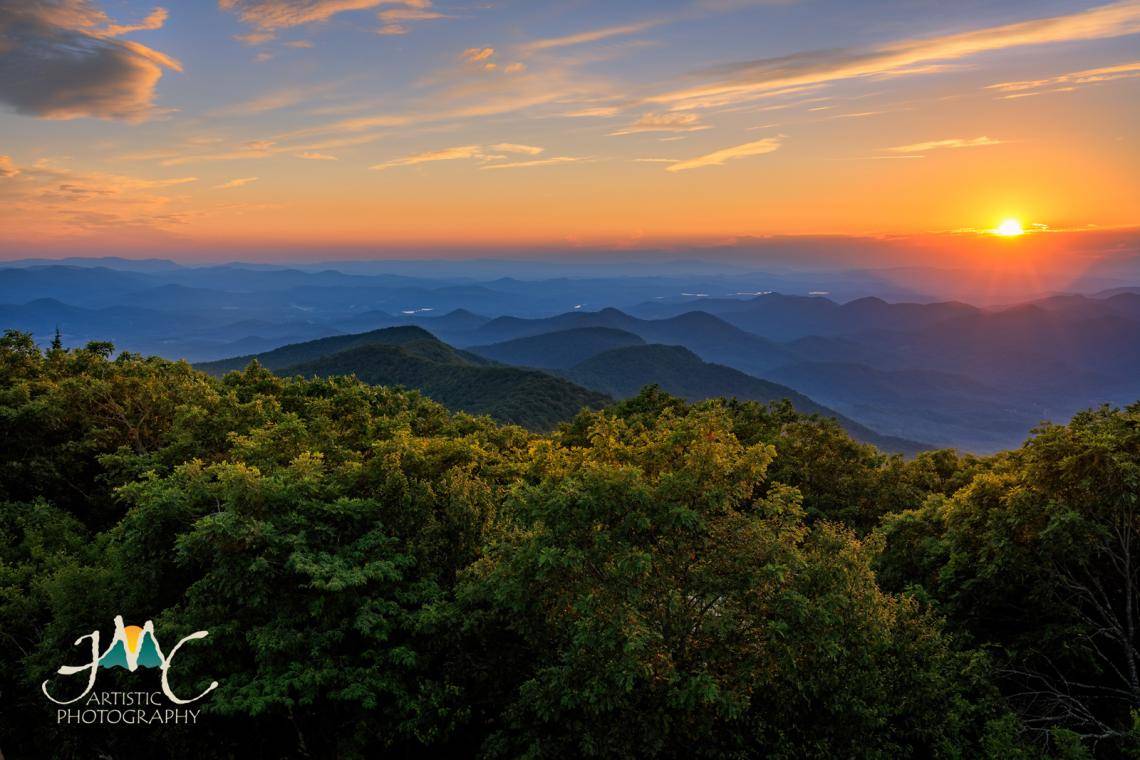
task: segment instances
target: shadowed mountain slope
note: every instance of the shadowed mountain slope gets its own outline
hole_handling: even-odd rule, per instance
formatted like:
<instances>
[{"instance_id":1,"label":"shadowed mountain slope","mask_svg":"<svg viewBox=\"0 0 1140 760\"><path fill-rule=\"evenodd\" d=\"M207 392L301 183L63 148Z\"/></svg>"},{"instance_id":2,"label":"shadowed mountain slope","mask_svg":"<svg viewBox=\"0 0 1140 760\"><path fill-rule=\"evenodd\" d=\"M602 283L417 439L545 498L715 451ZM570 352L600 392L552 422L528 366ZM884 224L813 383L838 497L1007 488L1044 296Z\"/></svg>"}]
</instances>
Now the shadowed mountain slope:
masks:
<instances>
[{"instance_id":1,"label":"shadowed mountain slope","mask_svg":"<svg viewBox=\"0 0 1140 760\"><path fill-rule=\"evenodd\" d=\"M607 350L645 344L644 340L635 334L619 329L604 327L587 327L549 333L482 346L472 346L469 351L490 359L510 364L543 368L562 369L571 367Z\"/></svg>"},{"instance_id":2,"label":"shadowed mountain slope","mask_svg":"<svg viewBox=\"0 0 1140 760\"><path fill-rule=\"evenodd\" d=\"M730 367L704 362L695 354L682 346L647 345L615 349L601 353L571 368L559 373L575 382L619 398L634 397L644 385L657 385L668 393L691 401L715 397L729 397L766 402L788 399L799 412L835 418L854 438L874 444L887 451L912 453L925 449L924 445L904 438L885 436L822 405L789 387L753 377Z\"/></svg>"},{"instance_id":3,"label":"shadowed mountain slope","mask_svg":"<svg viewBox=\"0 0 1140 760\"><path fill-rule=\"evenodd\" d=\"M341 336L284 347L266 353L204 364L200 368L215 375L240 368L255 360L279 374L327 377L352 374L367 383L416 389L452 410L488 415L500 421L517 424L536 430L548 430L576 415L583 407L598 408L612 401L607 395L578 386L569 380L539 371L501 365L449 346L418 327L396 327L353 336Z\"/></svg>"}]
</instances>

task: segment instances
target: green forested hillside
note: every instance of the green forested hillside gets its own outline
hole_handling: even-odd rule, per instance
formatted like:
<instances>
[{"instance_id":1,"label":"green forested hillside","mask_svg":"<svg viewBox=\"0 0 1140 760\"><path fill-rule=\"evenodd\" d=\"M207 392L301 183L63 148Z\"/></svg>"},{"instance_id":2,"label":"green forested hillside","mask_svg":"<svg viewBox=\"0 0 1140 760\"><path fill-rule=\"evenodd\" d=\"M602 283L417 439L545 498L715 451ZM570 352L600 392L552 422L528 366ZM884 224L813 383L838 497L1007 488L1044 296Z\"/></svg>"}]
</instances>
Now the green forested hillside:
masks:
<instances>
[{"instance_id":1,"label":"green forested hillside","mask_svg":"<svg viewBox=\"0 0 1140 760\"><path fill-rule=\"evenodd\" d=\"M446 409L420 395L342 378L281 377L258 365L218 378L166 360L114 353L109 343L41 352L27 335L9 332L0 341L0 621L6 655L0 659L0 749L6 757L227 758L430 756L460 757L1113 758L1137 755L1140 690L1136 679L1140 463L1140 406L1084 412L1066 426L1045 426L1021 449L982 459L939 450L904 459L852 441L832 420L798 415L788 404L713 400L692 404L653 389L541 435ZM42 692L79 694L87 674L55 675L60 664L83 663L86 633L109 630L116 614L138 625L149 618L165 643L202 629L210 634L184 647L170 676L186 694L217 680L194 726L61 726ZM155 689L156 671L99 670L100 689Z\"/></svg>"},{"instance_id":2,"label":"green forested hillside","mask_svg":"<svg viewBox=\"0 0 1140 760\"><path fill-rule=\"evenodd\" d=\"M488 415L502 422L517 424L536 430L549 430L559 423L571 419L581 408L596 408L610 402L608 395L588 390L569 381L539 371L487 364L475 364L445 344L432 340L412 342L401 346L366 345L286 368L281 373L325 377L351 374L369 384L399 386L419 390L450 409Z\"/></svg>"},{"instance_id":3,"label":"green forested hillside","mask_svg":"<svg viewBox=\"0 0 1140 760\"><path fill-rule=\"evenodd\" d=\"M337 336L283 346L267 352L196 364L199 369L210 374L219 375L229 371L244 369L250 362L255 360L268 369L279 370L318 359L338 352L369 345L384 345L399 346L411 343L424 343L437 340L432 334L422 328L414 326L399 326L348 335ZM482 362L481 358L468 354L464 356L474 362Z\"/></svg>"},{"instance_id":4,"label":"green forested hillside","mask_svg":"<svg viewBox=\"0 0 1140 760\"><path fill-rule=\"evenodd\" d=\"M253 360L279 373L325 377L339 375L353 375L370 384L396 386L417 390L453 410L489 415L502 422L517 424L536 430L547 430L571 418L583 407L597 408L611 400L606 395L580 387L569 381L542 372L498 365L471 353L452 348L421 328L408 326L384 329L358 335L342 336L286 346L267 353L198 365L202 370L216 374L244 367Z\"/></svg>"}]
</instances>

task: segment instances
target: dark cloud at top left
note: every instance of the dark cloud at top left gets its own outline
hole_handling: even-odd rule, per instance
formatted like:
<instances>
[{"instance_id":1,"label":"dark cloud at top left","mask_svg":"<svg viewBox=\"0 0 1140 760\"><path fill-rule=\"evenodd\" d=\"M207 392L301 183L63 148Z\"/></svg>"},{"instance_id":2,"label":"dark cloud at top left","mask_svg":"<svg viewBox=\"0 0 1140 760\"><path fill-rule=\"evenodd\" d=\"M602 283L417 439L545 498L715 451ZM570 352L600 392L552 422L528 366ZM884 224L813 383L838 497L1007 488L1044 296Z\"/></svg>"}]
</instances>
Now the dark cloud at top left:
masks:
<instances>
[{"instance_id":1,"label":"dark cloud at top left","mask_svg":"<svg viewBox=\"0 0 1140 760\"><path fill-rule=\"evenodd\" d=\"M181 71L179 62L158 51L119 36L135 31L160 28L166 17L164 9L156 9L144 19L134 24L115 22L89 0L0 0L0 103L21 114L50 119L68 119L89 117L140 122L154 115L155 88L166 69Z\"/></svg>"}]
</instances>

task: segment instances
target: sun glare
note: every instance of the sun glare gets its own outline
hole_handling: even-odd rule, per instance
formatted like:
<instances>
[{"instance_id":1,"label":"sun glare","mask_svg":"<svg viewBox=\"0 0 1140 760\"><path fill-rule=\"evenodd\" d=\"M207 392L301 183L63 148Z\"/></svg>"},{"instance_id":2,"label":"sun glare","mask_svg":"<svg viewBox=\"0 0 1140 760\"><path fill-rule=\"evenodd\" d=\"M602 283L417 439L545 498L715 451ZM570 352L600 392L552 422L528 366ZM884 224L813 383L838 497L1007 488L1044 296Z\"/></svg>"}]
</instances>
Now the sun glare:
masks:
<instances>
[{"instance_id":1,"label":"sun glare","mask_svg":"<svg viewBox=\"0 0 1140 760\"><path fill-rule=\"evenodd\" d=\"M1002 221L993 231L994 234L1006 237L1016 237L1024 234L1024 230L1019 220L1013 218L1009 218Z\"/></svg>"}]
</instances>

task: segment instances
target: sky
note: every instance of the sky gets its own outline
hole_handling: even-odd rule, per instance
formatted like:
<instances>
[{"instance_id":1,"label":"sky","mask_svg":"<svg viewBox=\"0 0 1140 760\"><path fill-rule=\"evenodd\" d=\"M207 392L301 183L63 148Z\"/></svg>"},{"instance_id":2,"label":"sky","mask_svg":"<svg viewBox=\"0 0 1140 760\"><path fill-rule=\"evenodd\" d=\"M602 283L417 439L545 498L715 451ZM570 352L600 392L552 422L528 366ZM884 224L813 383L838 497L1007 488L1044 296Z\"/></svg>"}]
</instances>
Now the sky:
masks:
<instances>
[{"instance_id":1,"label":"sky","mask_svg":"<svg viewBox=\"0 0 1140 760\"><path fill-rule=\"evenodd\" d=\"M985 250L1009 244L988 233L1008 217L1018 219L1043 251L1094 233L1140 227L1140 2L875 0L495 0L184 0L164 6L124 0L0 0L0 254L168 254L188 259L271 251L277 258L377 254L383 251L601 247L710 246L789 237L915 240L914 250Z\"/></svg>"}]
</instances>

